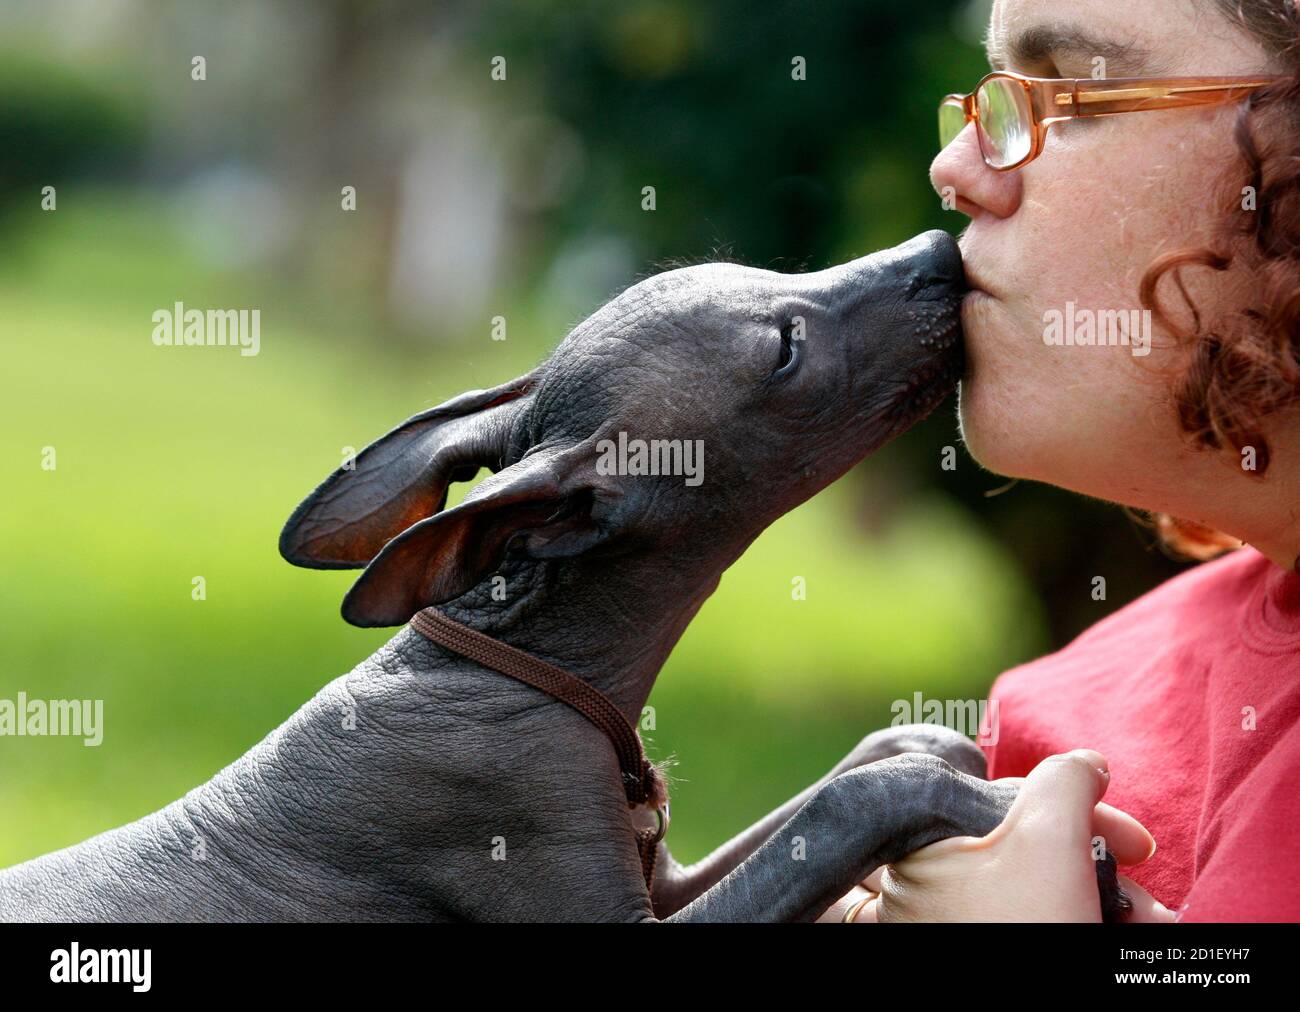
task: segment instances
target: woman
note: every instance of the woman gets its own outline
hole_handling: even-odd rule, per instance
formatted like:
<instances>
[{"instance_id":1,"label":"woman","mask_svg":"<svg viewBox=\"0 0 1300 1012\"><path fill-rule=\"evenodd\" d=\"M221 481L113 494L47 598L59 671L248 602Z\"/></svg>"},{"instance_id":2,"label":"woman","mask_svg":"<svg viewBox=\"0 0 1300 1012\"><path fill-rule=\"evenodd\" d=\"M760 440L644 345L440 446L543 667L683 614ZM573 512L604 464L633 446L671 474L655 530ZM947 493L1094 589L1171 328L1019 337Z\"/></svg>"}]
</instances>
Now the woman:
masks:
<instances>
[{"instance_id":1,"label":"woman","mask_svg":"<svg viewBox=\"0 0 1300 1012\"><path fill-rule=\"evenodd\" d=\"M856 920L1097 919L1092 837L1103 835L1126 869L1139 920L1300 920L1300 448L1300 17L1293 0L1170 0L1158 7L1119 0L996 0L988 31L992 67L1038 78L1234 77L1237 83L1180 92L1211 104L1067 120L1047 126L1040 153L1017 81L997 83L972 103L949 102L942 115L950 139L930 169L934 188L970 220L961 240L973 293L963 309L969 364L959 407L964 440L979 463L1001 474L1051 483L1148 512L1175 546L1203 558L1230 545L1241 547L1166 584L1091 629L1062 651L1002 675L991 690L1000 712L999 742L988 750L991 777L1028 777L1012 815L990 838L943 841L888 869L834 911ZM1048 113L1108 109L1060 87L1039 86ZM1107 319L1142 326L1150 309L1151 333L1121 328L1118 343L1100 340ZM1078 337L1091 325L1094 343L1063 341L1073 316ZM1126 109L1152 93L1126 83Z\"/></svg>"}]
</instances>

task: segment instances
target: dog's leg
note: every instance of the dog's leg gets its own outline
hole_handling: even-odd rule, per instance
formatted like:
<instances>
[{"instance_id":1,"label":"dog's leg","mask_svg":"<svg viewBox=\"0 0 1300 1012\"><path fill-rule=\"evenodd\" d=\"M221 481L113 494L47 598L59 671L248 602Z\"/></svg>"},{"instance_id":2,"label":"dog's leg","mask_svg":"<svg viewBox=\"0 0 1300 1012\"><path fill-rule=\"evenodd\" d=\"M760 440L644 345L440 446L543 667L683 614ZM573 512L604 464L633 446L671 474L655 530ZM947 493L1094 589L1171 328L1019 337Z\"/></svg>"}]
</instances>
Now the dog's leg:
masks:
<instances>
[{"instance_id":1,"label":"dog's leg","mask_svg":"<svg viewBox=\"0 0 1300 1012\"><path fill-rule=\"evenodd\" d=\"M965 735L941 725L914 724L884 728L868 735L826 775L696 863L685 867L675 860L664 844L660 844L657 874L652 898L656 916L666 917L676 912L722 880L779 829L819 790L839 774L884 759L910 752L931 754L945 759L955 770L984 779L987 768L982 751Z\"/></svg>"},{"instance_id":2,"label":"dog's leg","mask_svg":"<svg viewBox=\"0 0 1300 1012\"><path fill-rule=\"evenodd\" d=\"M986 781L959 772L942 759L926 754L904 754L839 774L821 787L779 829L721 881L671 917L669 922L722 921L812 921L848 890L878 868L938 840L961 835L985 836L1002 821L1016 794L1014 785Z\"/></svg>"}]
</instances>

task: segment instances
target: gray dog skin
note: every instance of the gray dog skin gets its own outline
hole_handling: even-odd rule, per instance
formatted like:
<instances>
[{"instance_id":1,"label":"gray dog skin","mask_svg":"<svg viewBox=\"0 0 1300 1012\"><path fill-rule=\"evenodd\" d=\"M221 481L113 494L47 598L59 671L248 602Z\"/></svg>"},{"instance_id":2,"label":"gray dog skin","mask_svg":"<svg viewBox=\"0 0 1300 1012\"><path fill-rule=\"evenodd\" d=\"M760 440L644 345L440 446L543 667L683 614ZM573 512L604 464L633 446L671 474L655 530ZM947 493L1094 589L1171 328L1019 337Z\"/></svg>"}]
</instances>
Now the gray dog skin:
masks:
<instances>
[{"instance_id":1,"label":"gray dog skin","mask_svg":"<svg viewBox=\"0 0 1300 1012\"><path fill-rule=\"evenodd\" d=\"M321 568L367 567L344 602L344 617L359 625L397 625L431 603L460 621L569 670L606 692L634 724L672 646L728 568L762 530L929 412L953 387L962 368L958 316L964 276L957 246L945 232L930 232L897 247L821 272L789 276L731 264L707 264L666 272L635 285L580 324L536 371L493 389L467 393L402 424L321 485L286 524L280 551L291 563ZM653 898L646 892L614 752L602 733L563 703L443 649L405 627L374 655L331 683L251 751L189 794L149 817L0 873L0 917L18 920L784 921L813 919L875 868L943 837L987 834L1001 821L1016 792L1010 785L985 782L983 755L967 738L937 726L893 728L868 736L827 776L695 865L682 867L662 847ZM622 431L630 438L704 440L704 482L694 487L680 477L599 473L596 442ZM494 471L454 509L444 509L448 483L472 477L482 466Z\"/></svg>"}]
</instances>

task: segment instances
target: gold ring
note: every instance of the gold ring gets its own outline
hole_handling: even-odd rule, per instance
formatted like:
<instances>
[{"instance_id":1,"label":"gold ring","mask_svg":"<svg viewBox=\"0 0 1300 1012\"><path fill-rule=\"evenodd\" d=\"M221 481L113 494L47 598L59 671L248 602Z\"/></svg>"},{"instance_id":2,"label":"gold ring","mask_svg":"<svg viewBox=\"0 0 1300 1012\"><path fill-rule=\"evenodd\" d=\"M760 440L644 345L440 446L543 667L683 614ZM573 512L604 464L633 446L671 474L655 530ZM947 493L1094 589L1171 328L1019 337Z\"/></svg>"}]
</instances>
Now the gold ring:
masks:
<instances>
[{"instance_id":1,"label":"gold ring","mask_svg":"<svg viewBox=\"0 0 1300 1012\"><path fill-rule=\"evenodd\" d=\"M842 919L842 923L854 923L861 910L873 897L870 893L868 895L851 905L845 913Z\"/></svg>"}]
</instances>

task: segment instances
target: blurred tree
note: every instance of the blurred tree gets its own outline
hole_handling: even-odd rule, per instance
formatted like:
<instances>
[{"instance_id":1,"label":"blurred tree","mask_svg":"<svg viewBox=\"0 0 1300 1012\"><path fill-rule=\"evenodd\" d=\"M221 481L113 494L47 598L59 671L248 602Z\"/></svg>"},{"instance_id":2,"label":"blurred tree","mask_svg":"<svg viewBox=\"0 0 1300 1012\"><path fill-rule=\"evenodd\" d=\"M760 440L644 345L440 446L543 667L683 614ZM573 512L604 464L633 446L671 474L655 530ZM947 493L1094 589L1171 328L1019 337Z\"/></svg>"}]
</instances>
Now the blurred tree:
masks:
<instances>
[{"instance_id":1,"label":"blurred tree","mask_svg":"<svg viewBox=\"0 0 1300 1012\"><path fill-rule=\"evenodd\" d=\"M45 61L13 52L0 55L0 216L20 205L32 209L40 205L42 188L62 186L91 176L101 178L123 174L139 154L143 137L142 121L135 107L103 91L92 78L79 72L76 65Z\"/></svg>"},{"instance_id":2,"label":"blurred tree","mask_svg":"<svg viewBox=\"0 0 1300 1012\"><path fill-rule=\"evenodd\" d=\"M936 97L977 72L983 57L954 36L954 19L966 6L961 0L902 6L891 0L815 3L793 0L759 5L730 0L701 5L672 0L627 3L527 4L500 0L477 5L466 35L474 51L469 65L486 67L492 53L513 53L514 88L486 92L497 113L508 116L522 89L544 92L532 100L580 131L590 157L579 197L552 211L554 245L586 232L614 230L634 237L644 259L703 256L724 242L744 261L778 267L815 266L894 242L937 221L939 211L924 172L933 153ZM651 214L641 209L641 189L656 186L658 208Z\"/></svg>"}]
</instances>

